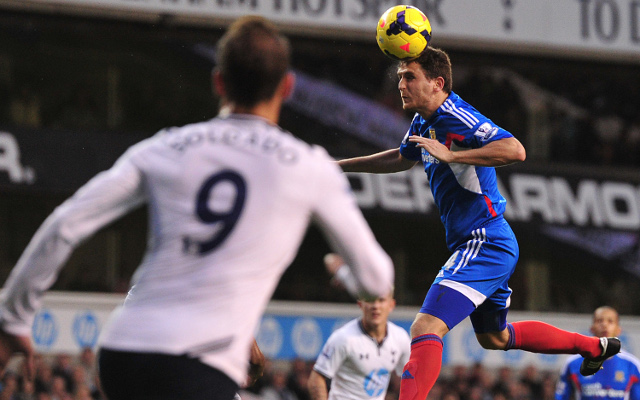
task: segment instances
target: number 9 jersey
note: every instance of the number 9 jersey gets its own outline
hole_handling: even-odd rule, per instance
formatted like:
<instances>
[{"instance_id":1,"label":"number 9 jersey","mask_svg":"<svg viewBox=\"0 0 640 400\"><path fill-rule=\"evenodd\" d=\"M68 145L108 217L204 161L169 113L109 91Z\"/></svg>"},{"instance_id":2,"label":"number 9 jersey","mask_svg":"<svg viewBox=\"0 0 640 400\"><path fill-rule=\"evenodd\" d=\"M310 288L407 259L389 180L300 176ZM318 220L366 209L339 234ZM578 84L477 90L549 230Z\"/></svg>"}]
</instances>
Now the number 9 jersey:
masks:
<instances>
[{"instance_id":1,"label":"number 9 jersey","mask_svg":"<svg viewBox=\"0 0 640 400\"><path fill-rule=\"evenodd\" d=\"M113 350L186 355L220 370L240 384L245 378L250 345L260 318L282 274L295 256L310 222L316 221L331 244L352 268L362 291L381 297L392 289L393 269L389 258L376 241L357 206L346 178L332 158L322 148L309 145L260 117L232 114L199 123L163 131L133 146L108 170L97 175L60 206L44 223L19 261L7 283L5 295L21 302L19 307L0 306L0 315L7 331L29 335L34 310L39 308L39 295L51 285L59 269L80 242L120 216L141 205L148 204L149 220L149 239L147 252L133 279L133 285L123 306L114 313L101 335L100 347Z\"/></svg>"}]
</instances>

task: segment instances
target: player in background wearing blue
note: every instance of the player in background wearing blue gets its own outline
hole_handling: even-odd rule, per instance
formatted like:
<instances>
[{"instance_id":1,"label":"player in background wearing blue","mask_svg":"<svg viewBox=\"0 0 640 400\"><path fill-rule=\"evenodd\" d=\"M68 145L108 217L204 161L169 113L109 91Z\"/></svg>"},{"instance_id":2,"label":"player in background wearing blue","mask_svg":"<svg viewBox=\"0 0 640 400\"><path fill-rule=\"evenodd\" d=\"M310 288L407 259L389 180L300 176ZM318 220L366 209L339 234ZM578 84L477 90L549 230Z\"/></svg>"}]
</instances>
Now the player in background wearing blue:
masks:
<instances>
[{"instance_id":1,"label":"player in background wearing blue","mask_svg":"<svg viewBox=\"0 0 640 400\"><path fill-rule=\"evenodd\" d=\"M556 388L555 400L568 400L572 398L584 400L622 399L631 400L640 400L640 360L629 353L623 351L604 362L602 371L592 376L583 376L579 373L582 360L578 355L570 357L566 362ZM614 308L607 306L597 308L594 312L590 331L595 335L607 337L620 335L621 330L618 313Z\"/></svg>"},{"instance_id":2,"label":"player in background wearing blue","mask_svg":"<svg viewBox=\"0 0 640 400\"><path fill-rule=\"evenodd\" d=\"M438 377L442 361L442 337L469 315L477 338L483 348L504 350L519 349L540 353L580 354L585 357L582 374L592 374L598 371L603 361L619 351L620 343L617 338L596 338L561 330L539 321L506 322L511 291L507 283L515 268L519 253L518 243L509 225L503 217L506 202L498 190L494 167L524 161L526 154L522 145L513 135L496 125L452 91L451 62L443 50L428 47L417 59L401 61L397 68L398 85L404 109L416 113L408 132L399 147L367 156L340 160L339 164L346 172L392 173L409 169L421 161L429 178L431 190L446 230L446 241L452 255L438 273L411 328L412 344L411 357L404 370L401 383L400 400L424 400Z\"/></svg>"}]
</instances>

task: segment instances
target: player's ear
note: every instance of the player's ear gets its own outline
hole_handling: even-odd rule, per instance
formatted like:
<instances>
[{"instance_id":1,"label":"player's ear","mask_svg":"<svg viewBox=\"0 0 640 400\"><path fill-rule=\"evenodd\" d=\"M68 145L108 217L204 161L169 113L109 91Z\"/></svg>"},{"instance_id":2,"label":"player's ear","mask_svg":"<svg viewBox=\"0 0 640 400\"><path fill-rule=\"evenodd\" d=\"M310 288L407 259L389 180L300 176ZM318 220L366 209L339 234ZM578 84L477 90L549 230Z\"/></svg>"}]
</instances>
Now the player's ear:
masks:
<instances>
[{"instance_id":1,"label":"player's ear","mask_svg":"<svg viewBox=\"0 0 640 400\"><path fill-rule=\"evenodd\" d=\"M215 68L212 73L212 81L214 90L220 97L225 98L226 96L226 91L224 85L224 84L221 73L219 69Z\"/></svg>"},{"instance_id":2,"label":"player's ear","mask_svg":"<svg viewBox=\"0 0 640 400\"><path fill-rule=\"evenodd\" d=\"M287 73L283 79L281 91L282 96L283 100L287 100L292 94L295 86L295 74L292 72L287 72Z\"/></svg>"},{"instance_id":3,"label":"player's ear","mask_svg":"<svg viewBox=\"0 0 640 400\"><path fill-rule=\"evenodd\" d=\"M434 80L436 81L436 85L440 91L442 91L444 87L445 81L443 77L438 77Z\"/></svg>"},{"instance_id":4,"label":"player's ear","mask_svg":"<svg viewBox=\"0 0 640 400\"><path fill-rule=\"evenodd\" d=\"M620 335L622 331L622 327L621 329L620 325L617 325L615 330L614 332L614 336L616 337L620 336Z\"/></svg>"}]
</instances>

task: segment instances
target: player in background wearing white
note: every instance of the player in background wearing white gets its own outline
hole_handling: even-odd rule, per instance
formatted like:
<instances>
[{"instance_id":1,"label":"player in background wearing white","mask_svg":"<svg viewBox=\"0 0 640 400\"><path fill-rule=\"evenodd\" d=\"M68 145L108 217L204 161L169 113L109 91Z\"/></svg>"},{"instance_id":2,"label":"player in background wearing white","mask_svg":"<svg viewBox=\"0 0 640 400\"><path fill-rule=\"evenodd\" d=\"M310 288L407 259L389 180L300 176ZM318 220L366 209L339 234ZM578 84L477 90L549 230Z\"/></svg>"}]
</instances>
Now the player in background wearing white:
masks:
<instances>
[{"instance_id":1,"label":"player in background wearing white","mask_svg":"<svg viewBox=\"0 0 640 400\"><path fill-rule=\"evenodd\" d=\"M277 126L282 104L293 89L294 77L289 71L290 50L288 41L263 17L243 17L233 24L218 44L214 84L226 108L213 120L166 130L129 148L110 170L98 174L53 212L35 234L7 281L0 300L0 369L5 367L13 352L25 353L32 374L33 349L29 338L34 316L41 304L41 295L50 287L75 247L102 227L145 203L149 210L149 246L124 304L116 310L102 331L99 346L99 369L102 388L110 400L133 399L196 399L231 400L246 377L253 334L280 277L295 256L309 224L316 221L331 245L350 264L356 285L352 294L380 297L393 288L394 270L390 259L377 242L356 203L345 176L323 148L306 144Z\"/></svg>"},{"instance_id":2,"label":"player in background wearing white","mask_svg":"<svg viewBox=\"0 0 640 400\"><path fill-rule=\"evenodd\" d=\"M555 396L556 400L568 400L572 398L583 400L613 399L640 400L640 360L623 349L621 352L604 361L602 366L603 370L591 376L583 376L580 372L582 358L578 355L572 356L567 359L557 383ZM619 336L622 330L620 325L619 314L613 307L603 306L596 309L593 314L592 324L590 330L593 335L599 337L610 337Z\"/></svg>"},{"instance_id":3,"label":"player in background wearing white","mask_svg":"<svg viewBox=\"0 0 640 400\"><path fill-rule=\"evenodd\" d=\"M362 311L362 317L350 321L330 335L318 358L308 380L308 388L312 400L363 399L384 400L386 395L391 375L394 371L400 377L404 365L408 362L410 353L410 338L406 330L387 320L395 305L392 291L371 301L358 300L358 305ZM335 275L340 270L340 275L349 273L342 260L338 255L326 255L325 262L327 269ZM331 381L329 391L327 381Z\"/></svg>"}]
</instances>

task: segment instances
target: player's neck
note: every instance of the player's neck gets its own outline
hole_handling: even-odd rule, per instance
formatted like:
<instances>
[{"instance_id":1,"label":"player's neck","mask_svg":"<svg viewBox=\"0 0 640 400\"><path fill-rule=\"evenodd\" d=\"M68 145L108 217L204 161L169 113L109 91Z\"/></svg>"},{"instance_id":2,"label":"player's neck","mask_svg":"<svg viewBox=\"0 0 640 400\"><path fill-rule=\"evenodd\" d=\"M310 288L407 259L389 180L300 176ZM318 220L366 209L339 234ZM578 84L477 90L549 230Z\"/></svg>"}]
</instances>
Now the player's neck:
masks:
<instances>
[{"instance_id":1,"label":"player's neck","mask_svg":"<svg viewBox=\"0 0 640 400\"><path fill-rule=\"evenodd\" d=\"M233 104L229 104L225 105L225 110L228 112L238 114L247 114L261 117L269 121L274 124L278 124L282 100L274 97L272 99L258 103L252 106L245 106Z\"/></svg>"},{"instance_id":2,"label":"player's neck","mask_svg":"<svg viewBox=\"0 0 640 400\"><path fill-rule=\"evenodd\" d=\"M385 322L381 324L376 324L370 323L363 319L362 321L362 325L366 333L374 339L379 343L383 341L387 334L387 323Z\"/></svg>"},{"instance_id":3,"label":"player's neck","mask_svg":"<svg viewBox=\"0 0 640 400\"><path fill-rule=\"evenodd\" d=\"M432 116L438 109L442 106L449 96L449 93L441 91L436 93L433 99L425 104L424 108L417 111L417 113L421 115L425 120Z\"/></svg>"}]
</instances>

